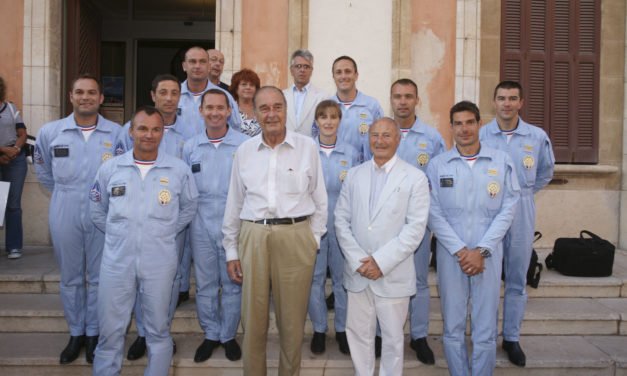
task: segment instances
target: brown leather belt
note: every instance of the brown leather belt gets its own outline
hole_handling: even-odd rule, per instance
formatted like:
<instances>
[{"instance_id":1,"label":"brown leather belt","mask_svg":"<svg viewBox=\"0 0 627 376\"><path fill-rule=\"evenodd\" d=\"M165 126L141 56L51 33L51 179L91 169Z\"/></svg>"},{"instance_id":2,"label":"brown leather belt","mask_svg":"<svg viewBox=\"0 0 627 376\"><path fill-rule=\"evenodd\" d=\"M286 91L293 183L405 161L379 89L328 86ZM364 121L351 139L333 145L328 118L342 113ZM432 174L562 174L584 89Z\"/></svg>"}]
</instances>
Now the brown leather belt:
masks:
<instances>
[{"instance_id":1,"label":"brown leather belt","mask_svg":"<svg viewBox=\"0 0 627 376\"><path fill-rule=\"evenodd\" d=\"M303 217L291 218L271 218L259 220L251 221L249 221L257 224L270 225L289 225L297 223L304 221L309 217L307 216L301 216Z\"/></svg>"}]
</instances>

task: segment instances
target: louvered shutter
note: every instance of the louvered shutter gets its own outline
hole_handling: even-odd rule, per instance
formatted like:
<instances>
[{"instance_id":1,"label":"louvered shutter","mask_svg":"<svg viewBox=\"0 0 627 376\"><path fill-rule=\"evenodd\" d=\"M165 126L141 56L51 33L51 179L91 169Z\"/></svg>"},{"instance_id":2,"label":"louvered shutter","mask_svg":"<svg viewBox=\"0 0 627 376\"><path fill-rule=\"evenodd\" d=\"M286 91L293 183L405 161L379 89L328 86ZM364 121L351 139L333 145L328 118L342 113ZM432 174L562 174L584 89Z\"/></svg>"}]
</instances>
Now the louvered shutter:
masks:
<instances>
[{"instance_id":1,"label":"louvered shutter","mask_svg":"<svg viewBox=\"0 0 627 376\"><path fill-rule=\"evenodd\" d=\"M501 79L519 81L524 88L525 104L520 115L532 124L542 127L549 135L552 141L557 162L584 163L596 163L598 159L598 104L600 4L599 0L556 0L552 1L532 0L502 0L501 56Z\"/></svg>"}]
</instances>

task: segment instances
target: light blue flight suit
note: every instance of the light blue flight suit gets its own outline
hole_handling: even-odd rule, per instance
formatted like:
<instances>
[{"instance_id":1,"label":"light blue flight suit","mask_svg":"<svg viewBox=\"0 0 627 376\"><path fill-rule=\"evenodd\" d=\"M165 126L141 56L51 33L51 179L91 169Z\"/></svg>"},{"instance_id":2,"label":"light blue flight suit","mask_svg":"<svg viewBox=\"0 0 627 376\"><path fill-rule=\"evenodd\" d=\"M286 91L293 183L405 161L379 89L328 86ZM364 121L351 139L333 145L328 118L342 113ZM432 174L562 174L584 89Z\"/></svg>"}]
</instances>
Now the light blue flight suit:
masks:
<instances>
[{"instance_id":1,"label":"light blue flight suit","mask_svg":"<svg viewBox=\"0 0 627 376\"><path fill-rule=\"evenodd\" d=\"M97 171L103 162L114 156L114 146L121 127L99 115L96 128L86 142L72 115L68 117L45 124L38 132L34 157L35 170L42 185L52 192L49 213L49 225L56 259L60 269L60 295L71 336L95 336L99 334L96 306L98 290L100 265L105 234L94 226L89 215L89 191ZM86 278L90 288L86 290Z\"/></svg>"},{"instance_id":2,"label":"light blue flight suit","mask_svg":"<svg viewBox=\"0 0 627 376\"><path fill-rule=\"evenodd\" d=\"M145 376L167 375L172 357L173 346L168 318L172 287L178 264L175 236L187 226L196 213L198 192L188 167L180 160L161 152L143 180L134 159L132 150L103 165L99 170L89 195L91 215L94 222L105 234L105 245L102 259L98 300L98 312L101 331L94 361L93 374L98 376L119 375L123 356L125 334L137 292L142 296L141 300L149 358Z\"/></svg>"},{"instance_id":3,"label":"light blue flight suit","mask_svg":"<svg viewBox=\"0 0 627 376\"><path fill-rule=\"evenodd\" d=\"M185 126L181 132L186 140L206 131L206 126L203 118L199 111L201 96L196 97L197 101L194 100L194 96L188 87L186 79L181 85L181 96L179 100L178 106L182 120ZM180 268L181 278L180 292L190 291L190 280L192 253L190 243L189 229L187 232L183 256ZM228 118L227 122L230 128L237 131L241 131L241 117L237 103L228 91L224 90L207 80L207 84L205 88L202 92L212 89L218 89L226 93L229 100L229 105L231 109L231 114Z\"/></svg>"},{"instance_id":4,"label":"light blue flight suit","mask_svg":"<svg viewBox=\"0 0 627 376\"><path fill-rule=\"evenodd\" d=\"M225 210L234 155L238 146L250 137L229 127L223 141L216 147L210 141L205 131L189 140L184 148L183 159L189 166L199 191L198 210L190 226L190 236L196 279L196 298L198 318L206 339L224 343L234 338L239 324L241 309L241 284L232 281L228 275L226 265L226 255L222 245L222 221Z\"/></svg>"},{"instance_id":5,"label":"light blue flight suit","mask_svg":"<svg viewBox=\"0 0 627 376\"><path fill-rule=\"evenodd\" d=\"M506 133L501 131L495 119L480 129L480 139L482 144L507 152L510 156L514 164L518 180L521 187L521 196L511 228L507 233L503 241L504 251L505 292L504 296L503 329L503 338L508 341L519 341L520 330L523 319L528 298L526 291L527 273L532 252L535 227L535 217L536 213L533 195L549 183L552 179L555 161L553 152L549 138L541 128L529 124L520 119L508 145Z\"/></svg>"},{"instance_id":6,"label":"light blue flight suit","mask_svg":"<svg viewBox=\"0 0 627 376\"><path fill-rule=\"evenodd\" d=\"M338 140L330 155L320 149L320 157L323 174L328 197L328 211L327 232L321 239L319 252L316 259L308 308L308 312L313 324L314 332L324 333L328 330L327 319L327 310L325 298L325 287L327 266L329 267L331 274L335 313L334 326L336 332L345 332L346 320L347 294L343 284L344 257L339 246L334 227L334 211L344 178L349 169L360 164L359 153L354 147L347 143L343 143ZM317 136L316 141L319 145L319 140Z\"/></svg>"},{"instance_id":7,"label":"light blue flight suit","mask_svg":"<svg viewBox=\"0 0 627 376\"><path fill-rule=\"evenodd\" d=\"M472 169L455 147L433 159L426 168L431 188L431 205L428 225L437 238L437 271L444 323L443 343L450 374L466 376L472 371L473 375L492 375L495 366L497 321L502 263L502 240L511 223L520 195L520 190L510 157L504 152L482 146ZM470 278L462 271L455 253L465 247L469 250L480 247L487 247L492 256L484 259L485 271ZM469 368L465 337L469 298L470 306L473 350Z\"/></svg>"},{"instance_id":8,"label":"light blue flight suit","mask_svg":"<svg viewBox=\"0 0 627 376\"><path fill-rule=\"evenodd\" d=\"M411 297L409 309L410 315L410 334L412 339L416 339L426 337L428 333L430 297L428 281L428 275L430 255L431 231L427 228L419 247L414 254L414 261L416 273L416 295ZM433 158L447 150L444 140L438 131L424 123L416 116L414 124L402 138L396 154L405 161L425 172L428 164Z\"/></svg>"},{"instance_id":9,"label":"light blue flight suit","mask_svg":"<svg viewBox=\"0 0 627 376\"><path fill-rule=\"evenodd\" d=\"M369 160L372 155L370 151L368 137L368 131L371 124L376 120L384 116L384 112L377 100L358 91L356 96L351 105L347 108L342 104L337 95L332 96L330 99L339 103L342 110L342 118L338 130L338 141L352 145L360 154L360 161ZM318 134L318 128L315 124L312 131L315 138Z\"/></svg>"},{"instance_id":10,"label":"light blue flight suit","mask_svg":"<svg viewBox=\"0 0 627 376\"><path fill-rule=\"evenodd\" d=\"M182 158L183 147L185 143L183 136L178 130L183 125L180 121L180 117L177 117L174 123L165 132L159 146L159 151L180 159ZM130 136L129 132L130 126L130 121L125 123L116 143L116 156L133 149L134 141ZM134 313L138 336L145 338L146 334L143 322L143 315L141 307L141 296L138 292L134 309ZM181 274L177 271L172 290L172 300L170 304L170 313L169 320L171 323L176 308L181 280ZM182 260L185 237L186 232L181 232L176 235L177 251L179 262L179 267Z\"/></svg>"}]
</instances>

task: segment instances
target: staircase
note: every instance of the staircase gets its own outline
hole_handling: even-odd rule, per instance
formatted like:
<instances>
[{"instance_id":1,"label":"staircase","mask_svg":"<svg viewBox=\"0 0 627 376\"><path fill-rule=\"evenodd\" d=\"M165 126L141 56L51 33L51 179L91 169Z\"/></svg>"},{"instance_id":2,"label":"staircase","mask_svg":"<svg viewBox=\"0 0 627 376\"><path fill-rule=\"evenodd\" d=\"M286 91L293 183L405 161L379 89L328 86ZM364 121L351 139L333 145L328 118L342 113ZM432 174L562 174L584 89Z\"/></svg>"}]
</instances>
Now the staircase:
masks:
<instances>
[{"instance_id":1,"label":"staircase","mask_svg":"<svg viewBox=\"0 0 627 376\"><path fill-rule=\"evenodd\" d=\"M498 344L496 374L512 376L525 375L627 375L627 251L616 251L613 276L604 278L585 278L565 277L553 271L543 270L539 289L527 288L531 297L522 327L520 343L527 355L527 367L519 368L511 364ZM54 376L91 375L91 367L82 356L70 365L59 366L59 355L69 337L59 295L59 273L51 247L26 249L22 258L17 260L0 259L0 375L39 375ZM204 338L198 323L192 283L192 298L180 306L175 315L171 331L178 347L170 371L170 375L242 375L242 362L226 360L223 349L217 349L208 361L198 364L193 362L194 351ZM429 277L432 298L430 316L429 341L436 357L435 366L426 366L417 360L406 339L405 368L406 374L435 375L448 375L441 339L443 325L435 273L431 271ZM311 354L309 347L312 331L311 322L307 321L302 351L301 375L352 375L351 359L339 352L332 332L328 333L327 351L321 355ZM271 314L268 343L268 365L270 375L277 373L279 354L277 330ZM131 362L124 359L122 375L142 375L148 360L144 358ZM135 338L135 326L131 323L126 349ZM539 250L540 259L544 260L550 250ZM329 316L329 327L333 328L333 310ZM241 345L241 332L237 339ZM330 281L326 288L330 293Z\"/></svg>"}]
</instances>

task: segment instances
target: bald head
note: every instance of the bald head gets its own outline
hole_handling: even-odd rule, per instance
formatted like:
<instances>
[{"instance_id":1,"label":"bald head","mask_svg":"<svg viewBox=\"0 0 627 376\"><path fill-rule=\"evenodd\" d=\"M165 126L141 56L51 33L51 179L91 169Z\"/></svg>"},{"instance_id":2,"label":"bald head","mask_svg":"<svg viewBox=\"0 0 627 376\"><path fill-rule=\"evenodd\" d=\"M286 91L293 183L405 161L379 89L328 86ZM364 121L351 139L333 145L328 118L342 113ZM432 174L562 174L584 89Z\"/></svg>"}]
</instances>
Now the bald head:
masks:
<instances>
[{"instance_id":1,"label":"bald head","mask_svg":"<svg viewBox=\"0 0 627 376\"><path fill-rule=\"evenodd\" d=\"M369 131L369 142L374 161L380 167L392 158L395 154L401 139L401 132L397 123L392 119L388 117L384 117L377 120L371 124Z\"/></svg>"},{"instance_id":2,"label":"bald head","mask_svg":"<svg viewBox=\"0 0 627 376\"><path fill-rule=\"evenodd\" d=\"M218 85L221 75L223 71L225 61L224 56L219 50L212 49L207 50L208 55L209 67L208 78L214 85Z\"/></svg>"}]
</instances>

